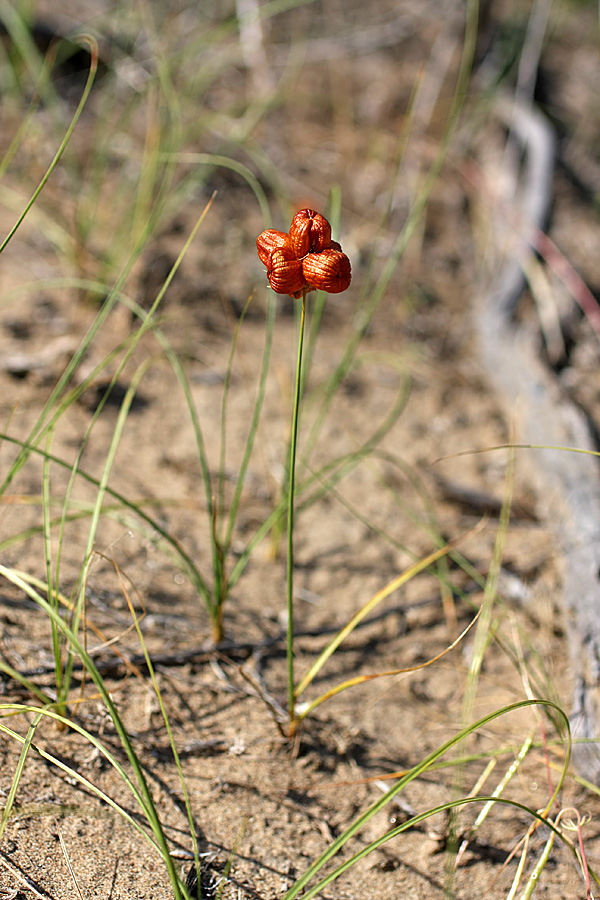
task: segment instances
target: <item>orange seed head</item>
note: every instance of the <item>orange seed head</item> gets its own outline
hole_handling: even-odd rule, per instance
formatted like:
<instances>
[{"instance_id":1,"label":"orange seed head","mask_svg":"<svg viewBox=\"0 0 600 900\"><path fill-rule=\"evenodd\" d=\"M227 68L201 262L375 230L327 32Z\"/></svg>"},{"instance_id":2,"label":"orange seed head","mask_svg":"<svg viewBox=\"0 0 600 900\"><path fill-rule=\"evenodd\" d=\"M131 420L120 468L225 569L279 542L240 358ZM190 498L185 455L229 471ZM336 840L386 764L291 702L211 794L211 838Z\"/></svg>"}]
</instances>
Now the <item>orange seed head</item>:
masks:
<instances>
[{"instance_id":1,"label":"orange seed head","mask_svg":"<svg viewBox=\"0 0 600 900\"><path fill-rule=\"evenodd\" d=\"M272 250L267 266L267 275L271 288L277 293L295 295L300 295L306 285L302 267L302 261L295 258L293 251L288 245Z\"/></svg>"},{"instance_id":2,"label":"orange seed head","mask_svg":"<svg viewBox=\"0 0 600 900\"><path fill-rule=\"evenodd\" d=\"M351 282L351 266L349 258L340 250L329 248L317 253L310 253L302 261L302 267L304 279L311 288L323 290L329 293L340 293L346 290Z\"/></svg>"},{"instance_id":3,"label":"orange seed head","mask_svg":"<svg viewBox=\"0 0 600 900\"><path fill-rule=\"evenodd\" d=\"M267 229L260 234L256 240L258 256L265 267L268 263L271 253L275 249L288 245L289 241L289 237L287 233L271 229Z\"/></svg>"},{"instance_id":4,"label":"orange seed head","mask_svg":"<svg viewBox=\"0 0 600 900\"><path fill-rule=\"evenodd\" d=\"M290 243L297 258L303 258L307 253L319 252L331 246L331 227L327 219L319 213L310 209L302 209L294 217L289 230Z\"/></svg>"}]
</instances>

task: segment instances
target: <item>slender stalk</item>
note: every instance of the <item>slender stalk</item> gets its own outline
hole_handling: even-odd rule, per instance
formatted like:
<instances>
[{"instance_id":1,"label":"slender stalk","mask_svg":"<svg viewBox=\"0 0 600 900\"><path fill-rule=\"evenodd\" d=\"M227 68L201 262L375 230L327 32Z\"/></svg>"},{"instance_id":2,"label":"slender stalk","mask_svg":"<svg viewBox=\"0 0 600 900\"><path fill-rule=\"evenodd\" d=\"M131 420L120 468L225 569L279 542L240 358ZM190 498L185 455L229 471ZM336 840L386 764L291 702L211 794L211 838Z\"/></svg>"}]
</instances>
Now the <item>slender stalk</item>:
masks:
<instances>
[{"instance_id":1,"label":"slender stalk","mask_svg":"<svg viewBox=\"0 0 600 900\"><path fill-rule=\"evenodd\" d=\"M287 516L287 657L288 679L288 704L290 720L290 736L294 733L296 724L295 709L294 670L294 633L293 610L293 573L294 565L293 544L295 468L299 411L301 391L302 357L304 334L306 299L306 290L302 295L302 304L296 375L296 383L290 445L288 505Z\"/></svg>"},{"instance_id":2,"label":"slender stalk","mask_svg":"<svg viewBox=\"0 0 600 900\"><path fill-rule=\"evenodd\" d=\"M95 38L89 35L81 35L80 42L88 45L90 50L90 66L87 81L80 101L63 139L51 163L24 209L11 230L0 245L0 253L2 253L20 226L46 184L61 158L71 137L88 99L96 74L98 66L98 46Z\"/></svg>"}]
</instances>

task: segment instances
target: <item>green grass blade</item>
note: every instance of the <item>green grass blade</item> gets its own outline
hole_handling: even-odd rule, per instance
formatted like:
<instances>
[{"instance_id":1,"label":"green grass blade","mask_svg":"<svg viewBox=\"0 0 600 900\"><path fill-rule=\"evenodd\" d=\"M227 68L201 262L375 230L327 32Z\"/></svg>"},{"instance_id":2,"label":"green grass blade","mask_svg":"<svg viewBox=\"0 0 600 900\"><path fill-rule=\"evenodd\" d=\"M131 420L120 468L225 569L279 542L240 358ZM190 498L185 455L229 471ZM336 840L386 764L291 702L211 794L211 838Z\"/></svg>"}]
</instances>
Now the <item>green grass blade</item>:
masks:
<instances>
[{"instance_id":1,"label":"green grass blade","mask_svg":"<svg viewBox=\"0 0 600 900\"><path fill-rule=\"evenodd\" d=\"M48 430L46 445L46 452L43 457L42 490L42 504L43 530L46 576L48 588L48 599L54 609L58 611L58 597L53 588L54 579L52 573L52 543L51 538L50 467L47 453L50 449L52 441L53 429ZM62 651L60 637L60 633L53 622L51 622L51 630L52 648L55 670L55 681L57 694L59 701L62 697ZM58 583L58 565L55 577Z\"/></svg>"},{"instance_id":2,"label":"green grass blade","mask_svg":"<svg viewBox=\"0 0 600 900\"><path fill-rule=\"evenodd\" d=\"M0 712L7 710L13 715L25 712L52 718L63 726L76 730L98 750L102 755L115 769L127 786L140 806L141 810L145 815L144 804L133 783L123 768L103 744L90 733L73 722L47 709L42 711L38 709L19 704L0 704ZM97 797L112 808L149 841L152 847L161 855L161 849L149 832L142 827L139 821L122 807L108 795L78 772L40 746L30 742L30 746L39 756L58 768L71 778L75 780ZM0 731L12 739L23 744L27 741L21 734L10 729L0 721Z\"/></svg>"},{"instance_id":3,"label":"green grass blade","mask_svg":"<svg viewBox=\"0 0 600 900\"><path fill-rule=\"evenodd\" d=\"M165 726L178 775L188 821L196 866L199 864L199 854L196 825L194 821L189 791L183 771L173 731L156 676L154 667L143 636L139 619L131 602L120 572L119 573L123 590L127 599L129 609L138 636L149 674Z\"/></svg>"},{"instance_id":4,"label":"green grass blade","mask_svg":"<svg viewBox=\"0 0 600 900\"><path fill-rule=\"evenodd\" d=\"M535 890L539 883L539 879L548 861L557 835L561 837L561 833L551 828L551 832L547 840L543 850L540 856L528 878L526 885L521 895L520 900L530 900Z\"/></svg>"},{"instance_id":5,"label":"green grass blade","mask_svg":"<svg viewBox=\"0 0 600 900\"><path fill-rule=\"evenodd\" d=\"M167 842L153 798L148 786L142 767L135 752L129 735L123 723L117 708L95 664L76 634L42 596L14 571L0 564L0 575L22 590L57 624L70 646L71 652L79 656L89 676L95 685L112 720L126 755L133 770L137 783L137 794L141 800L142 808L159 846L173 886L177 885L179 881L173 861L170 856ZM181 892L177 891L176 900L181 900Z\"/></svg>"},{"instance_id":6,"label":"green grass blade","mask_svg":"<svg viewBox=\"0 0 600 900\"><path fill-rule=\"evenodd\" d=\"M31 208L37 199L58 163L63 154L86 104L96 75L98 63L98 48L97 43L93 37L86 35L78 37L80 41L88 45L90 49L90 68L87 81L81 99L63 139L51 163L17 221L4 240L0 245L0 254L4 250L19 228Z\"/></svg>"},{"instance_id":7,"label":"green grass blade","mask_svg":"<svg viewBox=\"0 0 600 900\"><path fill-rule=\"evenodd\" d=\"M107 485L105 492L122 506L140 519L170 547L183 570L194 584L205 585L193 560L185 550L173 536L161 526L159 521L153 518L143 510L139 503L138 505ZM44 451L40 449L5 433L0 433L0 439L20 447L28 454L44 456ZM91 475L84 470L78 468L77 476L98 489L100 483L99 479ZM66 470L72 471L72 464L54 455L46 454L53 463Z\"/></svg>"},{"instance_id":8,"label":"green grass blade","mask_svg":"<svg viewBox=\"0 0 600 900\"><path fill-rule=\"evenodd\" d=\"M276 311L276 302L272 291L269 291L264 349L256 399L254 405L253 414L244 450L244 454L238 475L230 510L227 529L224 544L227 549L230 547L242 491L253 448L262 410L270 361L273 334L274 330Z\"/></svg>"},{"instance_id":9,"label":"green grass blade","mask_svg":"<svg viewBox=\"0 0 600 900\"><path fill-rule=\"evenodd\" d=\"M458 799L441 804L413 817L370 843L355 854L302 895L303 900L310 900L319 893L328 885L366 856L400 834L428 819L433 816L479 802L491 802L508 806L525 813L538 822L551 830L552 835L562 837L561 833L550 820L541 813L517 801L504 798L483 797L467 797ZM289 892L285 895L284 900L292 900L293 895Z\"/></svg>"},{"instance_id":10,"label":"green grass blade","mask_svg":"<svg viewBox=\"0 0 600 900\"><path fill-rule=\"evenodd\" d=\"M5 803L0 822L0 843L1 843L14 803L16 795L21 779L28 754L38 725L43 715L38 713L30 725L26 736L23 742L21 751L17 765Z\"/></svg>"},{"instance_id":11,"label":"green grass blade","mask_svg":"<svg viewBox=\"0 0 600 900\"><path fill-rule=\"evenodd\" d=\"M271 227L272 220L268 198L259 180L253 172L241 162L223 155L204 153L195 153L180 151L172 154L162 154L162 158L170 158L179 163L193 164L200 167L217 168L226 168L241 176L246 182L254 194L261 212L265 228ZM196 181L197 177L189 176L180 187L181 192L189 193L190 182ZM205 178L211 173L207 172Z\"/></svg>"},{"instance_id":12,"label":"green grass blade","mask_svg":"<svg viewBox=\"0 0 600 900\"><path fill-rule=\"evenodd\" d=\"M78 634L85 599L86 575L92 556L109 479L130 408L140 383L151 364L151 360L146 360L134 374L122 402L109 448L107 453L94 504L92 509L91 518L85 550L79 589L73 612L72 628L74 633ZM64 691L69 692L74 658L69 646L64 675Z\"/></svg>"},{"instance_id":13,"label":"green grass blade","mask_svg":"<svg viewBox=\"0 0 600 900\"><path fill-rule=\"evenodd\" d=\"M446 753L460 743L468 736L501 716L508 714L516 710L539 706L554 709L563 721L568 738L567 751L563 768L559 781L544 811L541 815L545 817L552 806L561 789L570 762L571 748L570 730L568 717L560 707L550 701L538 699L527 699L508 705L485 716L457 733L405 774L388 793L384 795L367 808L346 830L333 841L327 849L294 884L282 900L293 900L325 864L378 812L412 781L426 771ZM316 887L302 896L307 900L322 888L323 882ZM463 799L452 802L456 804L463 803ZM445 804L449 809L451 804ZM342 874L338 868L337 873Z\"/></svg>"},{"instance_id":14,"label":"green grass blade","mask_svg":"<svg viewBox=\"0 0 600 900\"><path fill-rule=\"evenodd\" d=\"M56 701L17 670L4 661L0 660L0 671L23 686L31 695L36 697L45 705L53 705Z\"/></svg>"}]
</instances>

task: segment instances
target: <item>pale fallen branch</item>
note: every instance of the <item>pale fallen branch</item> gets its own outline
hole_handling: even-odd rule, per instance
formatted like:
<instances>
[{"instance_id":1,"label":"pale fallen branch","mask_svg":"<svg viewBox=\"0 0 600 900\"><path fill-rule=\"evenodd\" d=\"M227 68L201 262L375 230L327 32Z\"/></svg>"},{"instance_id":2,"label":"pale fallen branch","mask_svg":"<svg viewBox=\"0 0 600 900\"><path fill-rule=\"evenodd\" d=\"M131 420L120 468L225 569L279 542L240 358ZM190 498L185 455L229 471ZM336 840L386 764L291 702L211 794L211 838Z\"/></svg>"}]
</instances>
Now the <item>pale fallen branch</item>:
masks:
<instances>
[{"instance_id":1,"label":"pale fallen branch","mask_svg":"<svg viewBox=\"0 0 600 900\"><path fill-rule=\"evenodd\" d=\"M536 326L515 323L514 313L525 285L524 269L540 239L551 202L555 139L550 123L533 105L516 99L499 103L496 113L520 147L521 169L514 172L514 195L511 226L518 236L509 255L479 288L475 306L475 320L481 357L490 381L503 400L508 416L515 421L519 443L561 447L574 447L586 451L597 451L591 426L583 412L572 403L551 370L544 364L539 352L539 332ZM572 719L573 738L600 738L600 469L597 456L554 449L519 450L519 460L528 465L531 482L537 494L537 514L554 529L563 557L563 588L570 654L575 683ZM576 745L573 758L581 774L600 784L600 742ZM496 209L499 220L505 218L502 209Z\"/></svg>"}]
</instances>

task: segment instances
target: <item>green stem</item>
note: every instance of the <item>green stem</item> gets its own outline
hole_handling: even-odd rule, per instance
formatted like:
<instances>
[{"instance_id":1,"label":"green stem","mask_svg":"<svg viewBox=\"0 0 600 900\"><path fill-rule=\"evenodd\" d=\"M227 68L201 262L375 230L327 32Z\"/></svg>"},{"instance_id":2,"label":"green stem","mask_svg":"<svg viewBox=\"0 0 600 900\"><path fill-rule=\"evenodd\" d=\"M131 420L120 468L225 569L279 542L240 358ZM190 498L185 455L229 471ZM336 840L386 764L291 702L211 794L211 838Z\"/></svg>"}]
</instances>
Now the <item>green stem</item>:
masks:
<instances>
[{"instance_id":1,"label":"green stem","mask_svg":"<svg viewBox=\"0 0 600 900\"><path fill-rule=\"evenodd\" d=\"M80 42L88 45L90 50L90 66L86 84L80 101L63 139L51 163L17 221L0 246L0 253L2 253L20 226L37 199L60 160L80 118L91 91L98 67L98 45L96 39L89 35L81 35Z\"/></svg>"},{"instance_id":2,"label":"green stem","mask_svg":"<svg viewBox=\"0 0 600 900\"><path fill-rule=\"evenodd\" d=\"M302 304L296 375L296 383L290 445L289 476L287 527L287 657L288 679L288 704L290 720L290 735L294 732L296 723L295 710L294 667L294 633L293 610L293 571L294 567L293 544L295 470L298 424L301 389L302 359L306 302L306 290L302 295Z\"/></svg>"}]
</instances>

